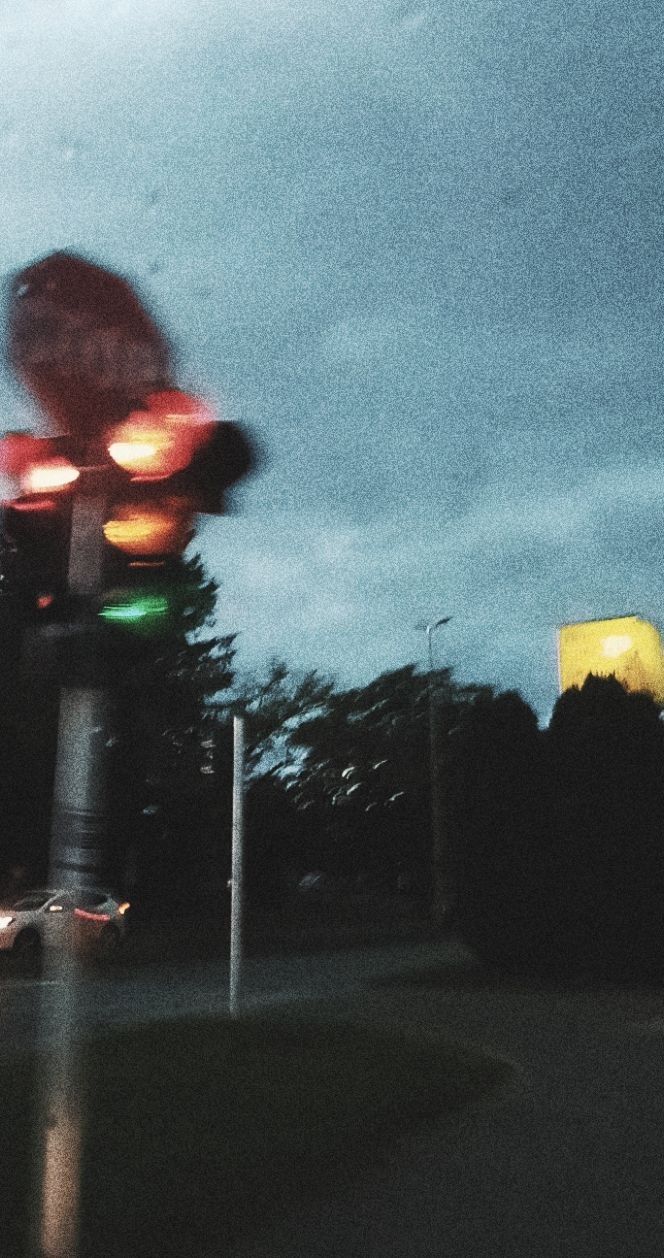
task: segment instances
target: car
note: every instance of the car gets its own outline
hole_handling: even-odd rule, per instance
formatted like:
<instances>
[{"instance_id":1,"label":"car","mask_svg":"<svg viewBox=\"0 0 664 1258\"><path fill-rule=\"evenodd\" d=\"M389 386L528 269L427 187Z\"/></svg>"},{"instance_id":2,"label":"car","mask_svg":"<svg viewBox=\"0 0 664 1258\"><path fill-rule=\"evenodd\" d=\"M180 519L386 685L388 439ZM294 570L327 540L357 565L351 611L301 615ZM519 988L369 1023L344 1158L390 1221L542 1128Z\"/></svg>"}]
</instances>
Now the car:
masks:
<instances>
[{"instance_id":1,"label":"car","mask_svg":"<svg viewBox=\"0 0 664 1258\"><path fill-rule=\"evenodd\" d=\"M74 893L69 891L41 888L26 891L5 906L0 907L0 950L23 962L36 964L45 948L56 948L73 939L86 950L90 949L103 957L113 955L126 935L126 913L130 906L129 902L119 900L106 890L84 890Z\"/></svg>"}]
</instances>

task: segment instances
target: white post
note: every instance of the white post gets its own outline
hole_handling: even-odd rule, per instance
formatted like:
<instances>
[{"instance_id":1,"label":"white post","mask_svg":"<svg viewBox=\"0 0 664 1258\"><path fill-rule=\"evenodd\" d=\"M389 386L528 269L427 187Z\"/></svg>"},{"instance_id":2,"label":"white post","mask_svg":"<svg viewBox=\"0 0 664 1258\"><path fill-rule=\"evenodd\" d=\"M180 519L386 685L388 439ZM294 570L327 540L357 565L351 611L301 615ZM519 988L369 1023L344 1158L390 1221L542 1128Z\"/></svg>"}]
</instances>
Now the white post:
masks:
<instances>
[{"instance_id":1,"label":"white post","mask_svg":"<svg viewBox=\"0 0 664 1258\"><path fill-rule=\"evenodd\" d=\"M229 1010L231 1016L236 1016L240 1011L241 1002L243 902L244 782L244 717L235 716L233 720L234 745L233 764L231 900Z\"/></svg>"},{"instance_id":2,"label":"white post","mask_svg":"<svg viewBox=\"0 0 664 1258\"><path fill-rule=\"evenodd\" d=\"M445 923L448 910L454 902L454 890L451 880L451 872L444 824L445 820L442 802L443 787L439 761L440 749L438 710L438 699L435 682L435 671L432 643L432 634L434 630L448 623L451 617L443 617L434 622L418 624L417 628L426 629L428 650L428 689L429 711L431 813L432 842L431 865L431 890L430 919L433 925L438 927Z\"/></svg>"}]
</instances>

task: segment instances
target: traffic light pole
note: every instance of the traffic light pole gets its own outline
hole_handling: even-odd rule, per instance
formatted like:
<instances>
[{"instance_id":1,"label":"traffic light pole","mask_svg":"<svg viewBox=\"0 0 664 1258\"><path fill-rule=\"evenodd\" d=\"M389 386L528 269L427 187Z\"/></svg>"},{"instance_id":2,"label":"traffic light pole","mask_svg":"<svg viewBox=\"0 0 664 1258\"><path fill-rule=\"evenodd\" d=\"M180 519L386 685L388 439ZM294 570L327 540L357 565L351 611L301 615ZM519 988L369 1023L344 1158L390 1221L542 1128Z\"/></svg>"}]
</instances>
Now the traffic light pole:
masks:
<instances>
[{"instance_id":1,"label":"traffic light pole","mask_svg":"<svg viewBox=\"0 0 664 1258\"><path fill-rule=\"evenodd\" d=\"M99 684L95 639L83 643L83 659L77 660L79 676L72 675L61 689L52 822L51 876L54 886L78 887L97 883L103 874L106 857L106 799L108 746L111 739L112 708L109 690ZM73 504L68 577L69 593L76 596L93 596L100 590L106 497L93 482L92 492L87 492L83 473L83 492L77 493Z\"/></svg>"},{"instance_id":2,"label":"traffic light pole","mask_svg":"<svg viewBox=\"0 0 664 1258\"><path fill-rule=\"evenodd\" d=\"M41 1140L37 1202L38 1217L33 1224L33 1254L38 1258L75 1258L78 1253L79 1209L84 1112L82 1079L77 1033L80 1037L78 993L79 962L72 930L71 946L57 950L48 960L51 985L44 987L42 1023L49 1048L43 1075ZM95 638L83 644L83 655L61 691L54 789L49 883L76 892L98 879L105 865L107 754L111 733L111 705L109 691L98 683ZM71 595L94 595L100 587L105 495L83 475L82 492L76 495L73 505L68 580Z\"/></svg>"},{"instance_id":3,"label":"traffic light pole","mask_svg":"<svg viewBox=\"0 0 664 1258\"><path fill-rule=\"evenodd\" d=\"M162 566L166 559L181 556L192 537L195 515L225 513L225 491L251 472L256 458L251 444L238 424L218 420L202 400L175 388L171 345L127 280L68 252L55 252L13 275L7 315L7 357L15 373L61 437L28 440L10 461L21 490L11 505L15 529L22 510L35 513L37 561L45 539L37 524L40 510L58 524L58 510L49 493L73 495L68 584L73 603L89 608L70 625L56 624L54 638L72 648L72 660L63 670L53 807L50 875L60 887L76 890L99 880L106 849L106 786L113 686L107 686L92 604L103 594L101 574L105 542L115 551L124 574L107 606L97 610L106 623L133 622L147 614L123 602L125 577L133 591L135 568ZM74 1028L76 1013L76 958L73 949L63 949L56 976L62 990L54 1005L45 1005L45 1025L55 1048L49 1053L38 1235L34 1252L42 1258L76 1258L80 1139L80 1113ZM167 597L153 599L159 616L169 610ZM235 895L236 940L240 941L240 899ZM241 851L241 810L233 823ZM115 514L105 516L107 494ZM239 951L235 973L239 984Z\"/></svg>"}]
</instances>

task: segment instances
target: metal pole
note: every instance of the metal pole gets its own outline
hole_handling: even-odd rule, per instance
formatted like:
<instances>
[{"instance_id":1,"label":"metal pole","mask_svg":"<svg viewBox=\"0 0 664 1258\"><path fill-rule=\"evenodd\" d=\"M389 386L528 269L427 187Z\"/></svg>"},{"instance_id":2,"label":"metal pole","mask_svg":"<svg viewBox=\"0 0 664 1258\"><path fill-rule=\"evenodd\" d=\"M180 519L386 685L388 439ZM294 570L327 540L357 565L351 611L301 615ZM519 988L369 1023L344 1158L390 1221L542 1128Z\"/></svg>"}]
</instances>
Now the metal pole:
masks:
<instances>
[{"instance_id":1,"label":"metal pole","mask_svg":"<svg viewBox=\"0 0 664 1258\"><path fill-rule=\"evenodd\" d=\"M79 961L73 927L64 945L47 958L48 972L55 985L43 987L42 1024L47 1045L41 1084L41 1119L36 1216L33 1222L32 1253L40 1258L76 1258L78 1247L80 1192L84 1110L80 1055L77 1039ZM107 753L110 735L110 700L108 692L95 684L95 659L84 660L84 684L74 675L61 691L55 774L49 877L51 885L75 892L94 881L103 866L105 847ZM71 593L86 595L99 589L105 501L103 495L83 493L73 503L68 582Z\"/></svg>"},{"instance_id":2,"label":"metal pole","mask_svg":"<svg viewBox=\"0 0 664 1258\"><path fill-rule=\"evenodd\" d=\"M453 897L447 853L442 797L443 788L440 763L440 747L438 710L432 642L432 634L435 629L449 622L450 616L426 625L428 652L428 688L429 710L431 802L432 844L432 879L431 922L436 927L443 925Z\"/></svg>"},{"instance_id":3,"label":"metal pole","mask_svg":"<svg viewBox=\"0 0 664 1258\"><path fill-rule=\"evenodd\" d=\"M245 718L236 715L233 720L234 745L233 766L232 839L230 962L229 1011L232 1017L240 1013L243 948L243 921L244 899L243 872L244 822L244 768L245 746Z\"/></svg>"},{"instance_id":4,"label":"metal pole","mask_svg":"<svg viewBox=\"0 0 664 1258\"><path fill-rule=\"evenodd\" d=\"M106 827L107 749L111 733L111 698L109 690L100 684L96 642L92 639L83 645L83 657L77 661L77 669L61 689L59 730L55 777L51 856L52 875L57 885L77 886L98 882L106 857ZM103 549L103 525L106 513L106 495L95 488L95 470L91 469L91 492L86 492L85 469L82 474L83 492L76 495L73 505L67 587L73 595L86 596L97 594L101 584Z\"/></svg>"},{"instance_id":5,"label":"metal pole","mask_svg":"<svg viewBox=\"0 0 664 1258\"><path fill-rule=\"evenodd\" d=\"M50 872L50 885L76 890L100 882L106 857L106 811L108 743L111 736L112 718L112 702L108 691L94 686L66 686L61 690L53 806Z\"/></svg>"},{"instance_id":6,"label":"metal pole","mask_svg":"<svg viewBox=\"0 0 664 1258\"><path fill-rule=\"evenodd\" d=\"M429 657L428 694L429 704L430 764L432 843L432 889L431 914L434 925L438 925L441 918L443 891L443 841L441 819L441 785L439 767L436 710L436 700L434 687L431 639L432 626L428 625L427 630Z\"/></svg>"}]
</instances>

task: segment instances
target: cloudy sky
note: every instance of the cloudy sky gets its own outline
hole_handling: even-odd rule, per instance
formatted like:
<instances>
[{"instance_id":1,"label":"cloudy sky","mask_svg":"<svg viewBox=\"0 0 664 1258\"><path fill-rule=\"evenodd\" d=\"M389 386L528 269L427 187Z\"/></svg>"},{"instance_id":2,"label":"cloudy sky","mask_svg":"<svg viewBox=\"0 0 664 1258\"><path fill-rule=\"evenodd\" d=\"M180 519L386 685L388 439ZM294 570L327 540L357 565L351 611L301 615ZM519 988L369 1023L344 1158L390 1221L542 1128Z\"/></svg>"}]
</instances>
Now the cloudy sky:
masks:
<instances>
[{"instance_id":1,"label":"cloudy sky","mask_svg":"<svg viewBox=\"0 0 664 1258\"><path fill-rule=\"evenodd\" d=\"M664 463L661 263L663 254L664 9L653 0L399 0L0 0L0 153L3 184L0 271L5 274L56 248L70 247L132 278L178 344L182 384L212 397L224 416L246 423L267 449L266 467L236 495L237 514L205 521L198 537L210 572L220 581L219 630L239 632L238 663L250 668L275 655L354 684L425 655L425 635L413 628L422 618L454 617L435 637L438 661L453 666L458 679L518 688L545 720L556 695L556 626L565 621L635 612L664 624ZM6 376L0 382L3 427L31 424L30 406Z\"/></svg>"}]
</instances>

